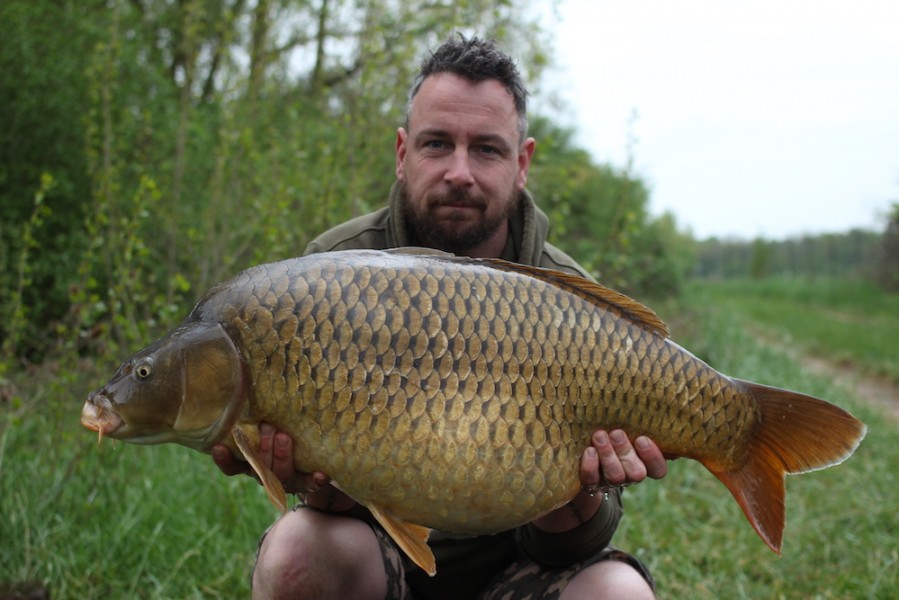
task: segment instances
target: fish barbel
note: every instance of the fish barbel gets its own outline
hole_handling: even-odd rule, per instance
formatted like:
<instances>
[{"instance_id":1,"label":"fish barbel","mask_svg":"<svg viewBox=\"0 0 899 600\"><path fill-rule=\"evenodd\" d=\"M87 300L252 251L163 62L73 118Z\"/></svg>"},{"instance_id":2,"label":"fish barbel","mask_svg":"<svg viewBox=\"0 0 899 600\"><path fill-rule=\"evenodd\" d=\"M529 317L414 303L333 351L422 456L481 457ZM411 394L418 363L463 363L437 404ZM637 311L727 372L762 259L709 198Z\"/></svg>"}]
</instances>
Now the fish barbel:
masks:
<instances>
[{"instance_id":1,"label":"fish barbel","mask_svg":"<svg viewBox=\"0 0 899 600\"><path fill-rule=\"evenodd\" d=\"M83 408L81 423L102 435L140 444L176 442L205 452L221 442L252 463L274 504L285 507L285 492L274 475L254 458L259 423L267 422L293 436L297 470L326 472L343 491L368 509L418 565L432 574L436 569L426 541L429 528L468 534L494 533L524 524L570 501L579 491L579 461L595 429L623 429L631 438L644 434L655 441L668 458L687 457L699 461L728 487L762 540L779 553L784 527L785 476L835 465L850 456L865 434L865 425L840 408L810 396L735 379L721 374L669 339L667 328L650 309L619 293L571 274L488 259L475 260L422 250L349 251L318 254L254 267L211 289L178 328L128 359L105 386L92 393Z\"/></svg>"}]
</instances>

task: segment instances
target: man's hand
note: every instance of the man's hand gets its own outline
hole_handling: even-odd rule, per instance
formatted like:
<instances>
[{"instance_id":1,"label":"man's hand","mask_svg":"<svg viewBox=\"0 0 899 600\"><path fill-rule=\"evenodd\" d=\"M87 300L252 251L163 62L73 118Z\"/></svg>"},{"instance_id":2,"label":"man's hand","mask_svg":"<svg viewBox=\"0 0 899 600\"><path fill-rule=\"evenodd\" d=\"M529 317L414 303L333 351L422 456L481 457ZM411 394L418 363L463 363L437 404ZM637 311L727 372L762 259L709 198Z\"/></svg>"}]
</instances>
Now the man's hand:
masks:
<instances>
[{"instance_id":1,"label":"man's hand","mask_svg":"<svg viewBox=\"0 0 899 600\"><path fill-rule=\"evenodd\" d=\"M271 425L264 423L260 425L260 440L256 455L262 463L270 469L281 482L287 493L303 494L306 502L310 507L322 510L342 511L353 507L357 503L330 484L330 478L324 472L303 473L295 469L293 454L293 441L288 434L276 430ZM223 473L229 476L241 474L255 475L247 462L237 460L225 445L214 445L212 452L213 460Z\"/></svg>"},{"instance_id":2,"label":"man's hand","mask_svg":"<svg viewBox=\"0 0 899 600\"><path fill-rule=\"evenodd\" d=\"M591 444L582 455L580 470L580 480L582 488L590 489L605 486L632 484L641 482L648 476L655 479L662 479L667 473L667 461L658 446L646 436L639 436L632 443L622 430L609 432L598 430L592 435ZM568 504L534 521L536 527L549 532L560 532L572 529L584 523L594 516L603 500L603 493L591 495L581 491Z\"/></svg>"},{"instance_id":3,"label":"man's hand","mask_svg":"<svg viewBox=\"0 0 899 600\"><path fill-rule=\"evenodd\" d=\"M583 487L640 483L648 476L655 479L662 479L667 473L667 461L658 446L646 436L638 436L632 443L623 431L617 429L610 432L599 430L593 433L591 447L587 449L582 459L580 476Z\"/></svg>"}]
</instances>

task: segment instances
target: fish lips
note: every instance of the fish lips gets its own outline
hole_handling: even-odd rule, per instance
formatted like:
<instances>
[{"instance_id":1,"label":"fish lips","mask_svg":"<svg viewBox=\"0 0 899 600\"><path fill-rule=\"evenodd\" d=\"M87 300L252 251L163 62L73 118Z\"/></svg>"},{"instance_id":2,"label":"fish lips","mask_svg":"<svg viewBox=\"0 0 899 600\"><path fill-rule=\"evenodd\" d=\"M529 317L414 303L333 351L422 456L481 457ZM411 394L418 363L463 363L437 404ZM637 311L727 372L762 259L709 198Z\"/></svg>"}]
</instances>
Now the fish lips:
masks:
<instances>
[{"instance_id":1,"label":"fish lips","mask_svg":"<svg viewBox=\"0 0 899 600\"><path fill-rule=\"evenodd\" d=\"M89 396L83 407L81 417L81 424L90 430L98 432L101 441L104 435L112 435L122 427L124 420L117 412L112 409L112 402L102 389L92 392Z\"/></svg>"}]
</instances>

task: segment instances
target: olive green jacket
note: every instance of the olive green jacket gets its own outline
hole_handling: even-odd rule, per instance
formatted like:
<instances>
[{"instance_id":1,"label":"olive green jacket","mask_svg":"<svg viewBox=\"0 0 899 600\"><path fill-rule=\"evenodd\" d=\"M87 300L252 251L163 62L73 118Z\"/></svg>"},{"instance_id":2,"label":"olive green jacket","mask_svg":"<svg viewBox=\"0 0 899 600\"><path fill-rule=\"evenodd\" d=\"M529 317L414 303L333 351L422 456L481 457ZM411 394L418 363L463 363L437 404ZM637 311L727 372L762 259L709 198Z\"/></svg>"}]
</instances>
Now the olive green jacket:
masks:
<instances>
[{"instance_id":1,"label":"olive green jacket","mask_svg":"<svg viewBox=\"0 0 899 600\"><path fill-rule=\"evenodd\" d=\"M413 238L407 229L399 197L399 182L393 186L388 205L381 209L352 219L323 233L309 243L304 254L339 250L362 249L384 249L411 246ZM568 255L546 241L549 228L549 220L545 213L538 208L530 194L525 190L520 197L520 208L515 219L511 221L510 236L501 258L522 264L557 269L590 278L589 274Z\"/></svg>"}]
</instances>

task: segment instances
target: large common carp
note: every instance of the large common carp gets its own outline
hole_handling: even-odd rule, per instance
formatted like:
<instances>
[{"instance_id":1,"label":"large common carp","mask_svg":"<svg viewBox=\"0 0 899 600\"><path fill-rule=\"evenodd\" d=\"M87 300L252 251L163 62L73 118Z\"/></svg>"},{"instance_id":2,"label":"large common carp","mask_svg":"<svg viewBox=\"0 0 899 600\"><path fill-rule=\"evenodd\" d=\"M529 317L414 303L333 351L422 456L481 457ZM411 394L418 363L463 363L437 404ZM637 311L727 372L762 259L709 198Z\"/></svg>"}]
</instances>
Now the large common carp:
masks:
<instances>
[{"instance_id":1,"label":"large common carp","mask_svg":"<svg viewBox=\"0 0 899 600\"><path fill-rule=\"evenodd\" d=\"M727 486L762 539L779 553L784 525L784 476L838 464L852 453L865 434L865 425L843 410L820 399L724 376L669 339L667 328L652 311L623 295L573 275L494 260L476 260L420 250L328 252L254 267L209 290L178 329L127 359L106 386L92 393L84 406L81 423L102 435L145 445L172 441L206 452L219 441L250 460L274 501L284 508L285 492L271 472L252 459L262 421L293 436L298 470L326 472L343 491L367 508L418 564L433 574L433 557L426 543L428 528L471 534L492 533L521 525L568 502L579 492L579 460L594 430L621 428L632 438L645 433L669 456L697 459Z\"/></svg>"}]
</instances>

